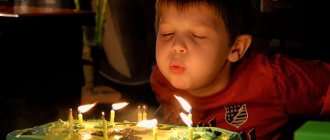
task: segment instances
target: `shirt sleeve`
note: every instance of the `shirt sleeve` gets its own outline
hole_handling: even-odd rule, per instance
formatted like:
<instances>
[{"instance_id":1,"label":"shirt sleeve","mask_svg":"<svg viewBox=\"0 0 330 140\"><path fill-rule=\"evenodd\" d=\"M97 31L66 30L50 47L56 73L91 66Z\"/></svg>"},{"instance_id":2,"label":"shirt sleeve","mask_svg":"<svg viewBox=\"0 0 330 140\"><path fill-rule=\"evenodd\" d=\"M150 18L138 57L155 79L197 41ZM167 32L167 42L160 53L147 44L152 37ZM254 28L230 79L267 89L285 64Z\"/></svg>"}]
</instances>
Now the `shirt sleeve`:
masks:
<instances>
[{"instance_id":1,"label":"shirt sleeve","mask_svg":"<svg viewBox=\"0 0 330 140\"><path fill-rule=\"evenodd\" d=\"M324 106L322 112L322 114L330 114L329 111L330 113L330 84L328 87L327 93L324 100Z\"/></svg>"},{"instance_id":2,"label":"shirt sleeve","mask_svg":"<svg viewBox=\"0 0 330 140\"><path fill-rule=\"evenodd\" d=\"M282 55L278 55L273 58L274 64L274 73L276 76L276 80L278 84L278 88L281 95L284 106L288 114L303 115L321 115L330 114L330 64L317 60L304 60L292 58Z\"/></svg>"}]
</instances>

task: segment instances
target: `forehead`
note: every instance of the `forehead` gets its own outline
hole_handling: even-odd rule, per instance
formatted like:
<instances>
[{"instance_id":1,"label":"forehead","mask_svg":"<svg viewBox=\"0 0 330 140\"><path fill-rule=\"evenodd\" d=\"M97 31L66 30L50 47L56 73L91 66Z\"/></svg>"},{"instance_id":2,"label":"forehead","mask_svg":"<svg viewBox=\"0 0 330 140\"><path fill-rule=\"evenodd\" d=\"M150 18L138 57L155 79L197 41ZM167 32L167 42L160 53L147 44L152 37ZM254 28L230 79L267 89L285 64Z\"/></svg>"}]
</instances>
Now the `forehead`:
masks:
<instances>
[{"instance_id":1,"label":"forehead","mask_svg":"<svg viewBox=\"0 0 330 140\"><path fill-rule=\"evenodd\" d=\"M192 16L189 18L195 18L197 19L201 17L209 20L217 22L221 22L222 20L218 10L216 10L216 8L205 2L186 3L166 2L167 3L162 3L157 5L157 15L160 21L161 22L169 18L172 18L168 15L178 14L176 15Z\"/></svg>"},{"instance_id":2,"label":"forehead","mask_svg":"<svg viewBox=\"0 0 330 140\"><path fill-rule=\"evenodd\" d=\"M175 6L177 9L182 10L183 10L190 7L207 6L208 6L213 9L214 7L215 6L220 4L218 4L213 2L209 2L205 0L158 0L156 3L156 8L159 9L160 7L167 6L172 5L170 6Z\"/></svg>"}]
</instances>

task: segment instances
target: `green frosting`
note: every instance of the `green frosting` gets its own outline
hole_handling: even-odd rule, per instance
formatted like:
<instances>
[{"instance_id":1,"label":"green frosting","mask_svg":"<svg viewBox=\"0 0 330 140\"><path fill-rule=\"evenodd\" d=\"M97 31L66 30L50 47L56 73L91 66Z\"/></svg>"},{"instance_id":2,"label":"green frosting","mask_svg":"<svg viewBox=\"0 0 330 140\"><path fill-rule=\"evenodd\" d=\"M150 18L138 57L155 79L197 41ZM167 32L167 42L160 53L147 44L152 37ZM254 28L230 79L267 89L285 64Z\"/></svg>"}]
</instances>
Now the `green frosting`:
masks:
<instances>
[{"instance_id":1,"label":"green frosting","mask_svg":"<svg viewBox=\"0 0 330 140\"><path fill-rule=\"evenodd\" d=\"M77 123L77 121L74 121L73 129L69 129L69 124L67 121L57 120L59 121L49 123L42 125L20 130L13 131L7 135L6 139L9 140L103 140L103 124L102 120L89 120L85 121L83 125ZM116 128L112 128L108 123L108 129L107 133L109 140L114 139L119 136L120 138L115 139L127 140L137 140L145 138L152 139L152 130L144 128L137 128L135 122L124 121L120 123L116 123ZM234 132L219 128L211 127L193 127L193 139L196 140L200 139L205 140L237 140L241 139L240 135ZM166 133L166 135L159 135L158 140L188 140L188 132L186 126L178 126L163 124L159 124L157 125L159 132Z\"/></svg>"}]
</instances>

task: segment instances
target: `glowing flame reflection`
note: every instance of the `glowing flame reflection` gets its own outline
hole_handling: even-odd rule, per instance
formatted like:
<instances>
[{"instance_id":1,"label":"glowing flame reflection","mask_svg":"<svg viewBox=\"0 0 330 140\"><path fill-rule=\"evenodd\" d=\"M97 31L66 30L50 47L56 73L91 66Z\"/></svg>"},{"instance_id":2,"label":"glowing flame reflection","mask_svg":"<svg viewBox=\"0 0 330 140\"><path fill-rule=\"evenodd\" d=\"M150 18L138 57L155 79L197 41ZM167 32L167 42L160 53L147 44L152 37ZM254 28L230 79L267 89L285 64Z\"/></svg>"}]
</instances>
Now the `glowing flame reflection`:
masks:
<instances>
[{"instance_id":1,"label":"glowing flame reflection","mask_svg":"<svg viewBox=\"0 0 330 140\"><path fill-rule=\"evenodd\" d=\"M190 104L185 100L181 97L179 96L174 95L175 97L179 102L186 112L187 111L189 113L191 113L192 108Z\"/></svg>"},{"instance_id":2,"label":"glowing flame reflection","mask_svg":"<svg viewBox=\"0 0 330 140\"><path fill-rule=\"evenodd\" d=\"M185 114L181 112L180 115L181 118L186 125L192 127L192 123L193 124L191 119Z\"/></svg>"},{"instance_id":3,"label":"glowing flame reflection","mask_svg":"<svg viewBox=\"0 0 330 140\"><path fill-rule=\"evenodd\" d=\"M122 108L128 105L130 103L125 102L121 102L123 103L118 103L112 104L112 108L113 110L117 110Z\"/></svg>"},{"instance_id":4,"label":"glowing flame reflection","mask_svg":"<svg viewBox=\"0 0 330 140\"><path fill-rule=\"evenodd\" d=\"M136 126L141 127L152 128L158 125L156 124L158 123L157 119L153 119L151 120L144 120L138 123Z\"/></svg>"},{"instance_id":5,"label":"glowing flame reflection","mask_svg":"<svg viewBox=\"0 0 330 140\"><path fill-rule=\"evenodd\" d=\"M85 113L86 112L92 108L96 105L96 102L95 102L91 104L82 105L78 107L78 111L81 113Z\"/></svg>"}]
</instances>

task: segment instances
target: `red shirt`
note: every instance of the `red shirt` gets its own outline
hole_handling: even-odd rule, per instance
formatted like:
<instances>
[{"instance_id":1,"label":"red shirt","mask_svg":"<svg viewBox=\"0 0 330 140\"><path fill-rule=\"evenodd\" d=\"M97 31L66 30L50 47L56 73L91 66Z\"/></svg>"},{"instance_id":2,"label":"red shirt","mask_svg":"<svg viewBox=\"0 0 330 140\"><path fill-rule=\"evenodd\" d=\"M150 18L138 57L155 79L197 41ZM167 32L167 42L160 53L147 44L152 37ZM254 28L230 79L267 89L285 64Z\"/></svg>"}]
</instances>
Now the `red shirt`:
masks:
<instances>
[{"instance_id":1,"label":"red shirt","mask_svg":"<svg viewBox=\"0 0 330 140\"><path fill-rule=\"evenodd\" d=\"M282 132L282 128L288 121L290 116L317 116L330 114L330 64L319 61L309 61L290 58L280 54L270 57L260 53L256 54L241 62L236 68L231 81L226 88L208 97L196 97L182 91L175 89L165 78L156 66L151 76L151 84L158 100L164 111L163 119L164 123L179 124L183 124L179 116L179 112L184 112L182 108L174 97L174 94L180 96L189 102L192 107L192 113L194 125L203 126L214 126L238 132L244 132L251 135L256 135L257 139L278 139Z\"/></svg>"}]
</instances>

